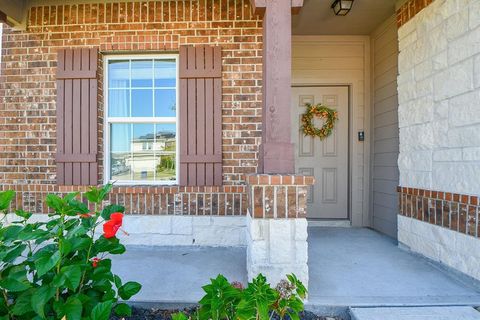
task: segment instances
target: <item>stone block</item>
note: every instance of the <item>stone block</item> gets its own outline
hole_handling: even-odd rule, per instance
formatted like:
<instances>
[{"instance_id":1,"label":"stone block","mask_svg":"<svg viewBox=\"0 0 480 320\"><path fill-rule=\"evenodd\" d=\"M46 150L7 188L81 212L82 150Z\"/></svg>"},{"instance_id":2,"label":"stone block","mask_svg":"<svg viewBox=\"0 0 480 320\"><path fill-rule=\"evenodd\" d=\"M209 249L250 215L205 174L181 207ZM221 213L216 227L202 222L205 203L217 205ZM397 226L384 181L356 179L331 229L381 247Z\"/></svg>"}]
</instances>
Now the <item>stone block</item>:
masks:
<instances>
[{"instance_id":1,"label":"stone block","mask_svg":"<svg viewBox=\"0 0 480 320\"><path fill-rule=\"evenodd\" d=\"M304 241L295 241L295 263L302 264L307 264L308 260L308 242Z\"/></svg>"},{"instance_id":2,"label":"stone block","mask_svg":"<svg viewBox=\"0 0 480 320\"><path fill-rule=\"evenodd\" d=\"M171 231L172 222L172 217L168 216L153 216L131 215L126 215L124 218L123 227L128 233L133 234L170 234L172 230Z\"/></svg>"},{"instance_id":3,"label":"stone block","mask_svg":"<svg viewBox=\"0 0 480 320\"><path fill-rule=\"evenodd\" d=\"M192 219L192 223L194 227L197 226L210 226L213 222L213 217L209 216L193 216Z\"/></svg>"},{"instance_id":4,"label":"stone block","mask_svg":"<svg viewBox=\"0 0 480 320\"><path fill-rule=\"evenodd\" d=\"M211 217L211 221L213 225L220 226L228 226L226 227L232 226L245 227L246 225L246 218L243 216L233 216L229 217Z\"/></svg>"},{"instance_id":5,"label":"stone block","mask_svg":"<svg viewBox=\"0 0 480 320\"><path fill-rule=\"evenodd\" d=\"M295 219L295 236L294 238L295 240L306 241L308 237L308 223L306 219Z\"/></svg>"},{"instance_id":6,"label":"stone block","mask_svg":"<svg viewBox=\"0 0 480 320\"><path fill-rule=\"evenodd\" d=\"M249 263L250 264L267 264L268 262L268 252L269 248L268 247L268 243L265 241L254 241L248 242L247 240L247 252Z\"/></svg>"},{"instance_id":7,"label":"stone block","mask_svg":"<svg viewBox=\"0 0 480 320\"><path fill-rule=\"evenodd\" d=\"M475 88L480 88L480 54L476 56L474 60L474 84Z\"/></svg>"},{"instance_id":8,"label":"stone block","mask_svg":"<svg viewBox=\"0 0 480 320\"><path fill-rule=\"evenodd\" d=\"M243 246L246 244L245 239L245 226L225 226L209 225L207 226L193 226L193 237L195 241L195 245L204 246L209 246L216 247L220 246L225 247L230 247Z\"/></svg>"},{"instance_id":9,"label":"stone block","mask_svg":"<svg viewBox=\"0 0 480 320\"><path fill-rule=\"evenodd\" d=\"M449 161L461 161L462 159L462 149L460 148L454 148L450 149L445 149L437 150L433 152L433 160L436 161L448 162Z\"/></svg>"},{"instance_id":10,"label":"stone block","mask_svg":"<svg viewBox=\"0 0 480 320\"><path fill-rule=\"evenodd\" d=\"M450 65L447 69L436 74L434 78L434 95L435 101L446 99L465 93L473 89L473 59L470 59L454 65Z\"/></svg>"},{"instance_id":11,"label":"stone block","mask_svg":"<svg viewBox=\"0 0 480 320\"><path fill-rule=\"evenodd\" d=\"M188 216L172 216L172 234L183 235L192 235L193 231L193 218Z\"/></svg>"},{"instance_id":12,"label":"stone block","mask_svg":"<svg viewBox=\"0 0 480 320\"><path fill-rule=\"evenodd\" d=\"M293 256L293 239L292 232L294 232L292 226L293 220L289 219L270 219L269 222L269 259L272 264L286 263L290 262Z\"/></svg>"},{"instance_id":13,"label":"stone block","mask_svg":"<svg viewBox=\"0 0 480 320\"><path fill-rule=\"evenodd\" d=\"M469 147L467 148L463 148L462 151L462 159L466 161L480 161L480 147Z\"/></svg>"},{"instance_id":14,"label":"stone block","mask_svg":"<svg viewBox=\"0 0 480 320\"><path fill-rule=\"evenodd\" d=\"M470 7L468 8L469 18L469 26L472 30L480 26L480 2L478 1L471 1L470 3Z\"/></svg>"},{"instance_id":15,"label":"stone block","mask_svg":"<svg viewBox=\"0 0 480 320\"><path fill-rule=\"evenodd\" d=\"M454 127L465 126L480 123L480 110L479 106L480 96L480 90L476 90L459 96L454 97L449 100L449 125Z\"/></svg>"},{"instance_id":16,"label":"stone block","mask_svg":"<svg viewBox=\"0 0 480 320\"><path fill-rule=\"evenodd\" d=\"M268 238L268 228L267 221L264 219L250 219L248 223L247 222L249 236L250 236L253 241L263 240L267 238Z\"/></svg>"}]
</instances>

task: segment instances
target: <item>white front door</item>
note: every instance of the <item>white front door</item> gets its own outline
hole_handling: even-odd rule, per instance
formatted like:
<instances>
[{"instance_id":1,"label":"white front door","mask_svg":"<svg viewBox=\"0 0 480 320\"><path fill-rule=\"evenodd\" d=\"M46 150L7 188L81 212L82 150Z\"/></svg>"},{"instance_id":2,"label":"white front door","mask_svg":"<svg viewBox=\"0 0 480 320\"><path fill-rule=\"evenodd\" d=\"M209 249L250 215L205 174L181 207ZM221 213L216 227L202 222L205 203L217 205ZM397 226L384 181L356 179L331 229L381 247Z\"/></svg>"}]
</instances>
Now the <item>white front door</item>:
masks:
<instances>
[{"instance_id":1,"label":"white front door","mask_svg":"<svg viewBox=\"0 0 480 320\"><path fill-rule=\"evenodd\" d=\"M348 155L349 143L348 139L349 117L349 86L317 86L315 87L292 87L292 140L295 145L295 169L298 174L311 175L315 177L315 183L309 191L307 217L311 219L349 219L348 208ZM322 141L317 137L306 137L301 130L301 116L306 111L305 103L317 104L319 103L337 110L339 119L336 123L333 133L329 137ZM316 127L324 125L321 119L315 119Z\"/></svg>"}]
</instances>

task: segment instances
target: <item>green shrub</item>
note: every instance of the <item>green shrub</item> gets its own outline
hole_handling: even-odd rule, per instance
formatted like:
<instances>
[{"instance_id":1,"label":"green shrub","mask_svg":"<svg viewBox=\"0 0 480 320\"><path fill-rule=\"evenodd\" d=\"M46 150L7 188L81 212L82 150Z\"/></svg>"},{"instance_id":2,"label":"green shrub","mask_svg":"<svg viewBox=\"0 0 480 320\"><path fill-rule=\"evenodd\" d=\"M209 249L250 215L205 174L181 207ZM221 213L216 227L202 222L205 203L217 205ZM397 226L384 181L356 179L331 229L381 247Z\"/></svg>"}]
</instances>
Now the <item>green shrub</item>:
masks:
<instances>
[{"instance_id":1,"label":"green shrub","mask_svg":"<svg viewBox=\"0 0 480 320\"><path fill-rule=\"evenodd\" d=\"M21 210L15 212L17 220L9 224L5 224L7 211L14 196L14 191L0 192L0 211L3 216L0 225L0 288L2 297L0 297L0 319L14 319L108 320L113 310L118 316L127 316L131 314L130 306L118 300L128 300L141 289L141 285L135 282L122 283L121 279L111 272L111 260L107 258L107 254L122 254L126 250L115 235L121 227L124 207L116 205L101 206L112 186L109 184L101 188L92 188L83 195L95 206L91 211L87 205L77 200L78 193L71 193L62 198L52 194L46 197L46 205L53 210L47 222L28 222L32 214ZM99 236L95 234L101 226L104 233Z\"/></svg>"},{"instance_id":2,"label":"green shrub","mask_svg":"<svg viewBox=\"0 0 480 320\"><path fill-rule=\"evenodd\" d=\"M281 320L287 316L293 320L299 320L299 313L304 310L304 305L303 300L306 297L307 291L303 284L294 274L288 275L286 280L283 280L273 289L261 273L244 289L239 283L231 283L222 275L218 275L216 279L211 279L211 283L203 287L205 295L199 302L199 307L195 314L188 316L183 313L177 313L172 316L172 320L237 320L269 320L276 314Z\"/></svg>"}]
</instances>

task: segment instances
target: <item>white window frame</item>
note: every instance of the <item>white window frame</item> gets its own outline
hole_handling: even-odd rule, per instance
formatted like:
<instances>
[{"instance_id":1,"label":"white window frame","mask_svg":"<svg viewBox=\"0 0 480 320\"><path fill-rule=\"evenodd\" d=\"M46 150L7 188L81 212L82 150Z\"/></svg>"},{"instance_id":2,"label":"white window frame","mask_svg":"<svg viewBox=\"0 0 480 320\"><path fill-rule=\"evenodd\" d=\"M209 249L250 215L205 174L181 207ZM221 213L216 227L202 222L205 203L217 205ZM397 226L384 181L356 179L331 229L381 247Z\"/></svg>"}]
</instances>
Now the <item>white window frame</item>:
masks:
<instances>
[{"instance_id":1,"label":"white window frame","mask_svg":"<svg viewBox=\"0 0 480 320\"><path fill-rule=\"evenodd\" d=\"M103 85L104 103L104 142L103 146L104 150L104 183L115 182L116 185L178 185L180 164L179 153L179 64L179 54L132 54L130 55L110 55L104 57L104 79ZM176 117L108 117L109 112L108 107L109 84L108 67L110 61L121 60L143 60L146 59L169 60L175 59L176 64ZM149 123L153 124L172 123L176 123L176 165L175 172L176 176L175 180L152 181L150 180L123 180L119 181L111 179L111 170L110 166L111 162L110 155L110 124L115 123ZM155 95L153 95L153 104L155 104Z\"/></svg>"}]
</instances>

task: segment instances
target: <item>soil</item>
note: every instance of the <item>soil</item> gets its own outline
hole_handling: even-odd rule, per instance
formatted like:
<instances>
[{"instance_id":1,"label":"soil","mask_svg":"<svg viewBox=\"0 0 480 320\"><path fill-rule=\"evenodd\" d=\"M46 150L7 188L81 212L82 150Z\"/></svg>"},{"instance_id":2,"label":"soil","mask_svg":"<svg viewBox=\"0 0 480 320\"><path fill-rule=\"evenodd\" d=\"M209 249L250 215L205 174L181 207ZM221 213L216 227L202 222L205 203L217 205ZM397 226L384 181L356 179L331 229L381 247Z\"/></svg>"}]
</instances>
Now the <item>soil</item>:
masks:
<instances>
[{"instance_id":1,"label":"soil","mask_svg":"<svg viewBox=\"0 0 480 320\"><path fill-rule=\"evenodd\" d=\"M132 316L122 318L113 316L110 320L171 320L171 315L179 311L180 310L172 310L154 309L156 308L149 309L145 309L133 307ZM329 317L319 316L311 312L305 311L300 314L300 320L343 320L335 317ZM187 314L193 313L194 309L190 308L189 309L181 310ZM278 320L275 316L273 319Z\"/></svg>"}]
</instances>

